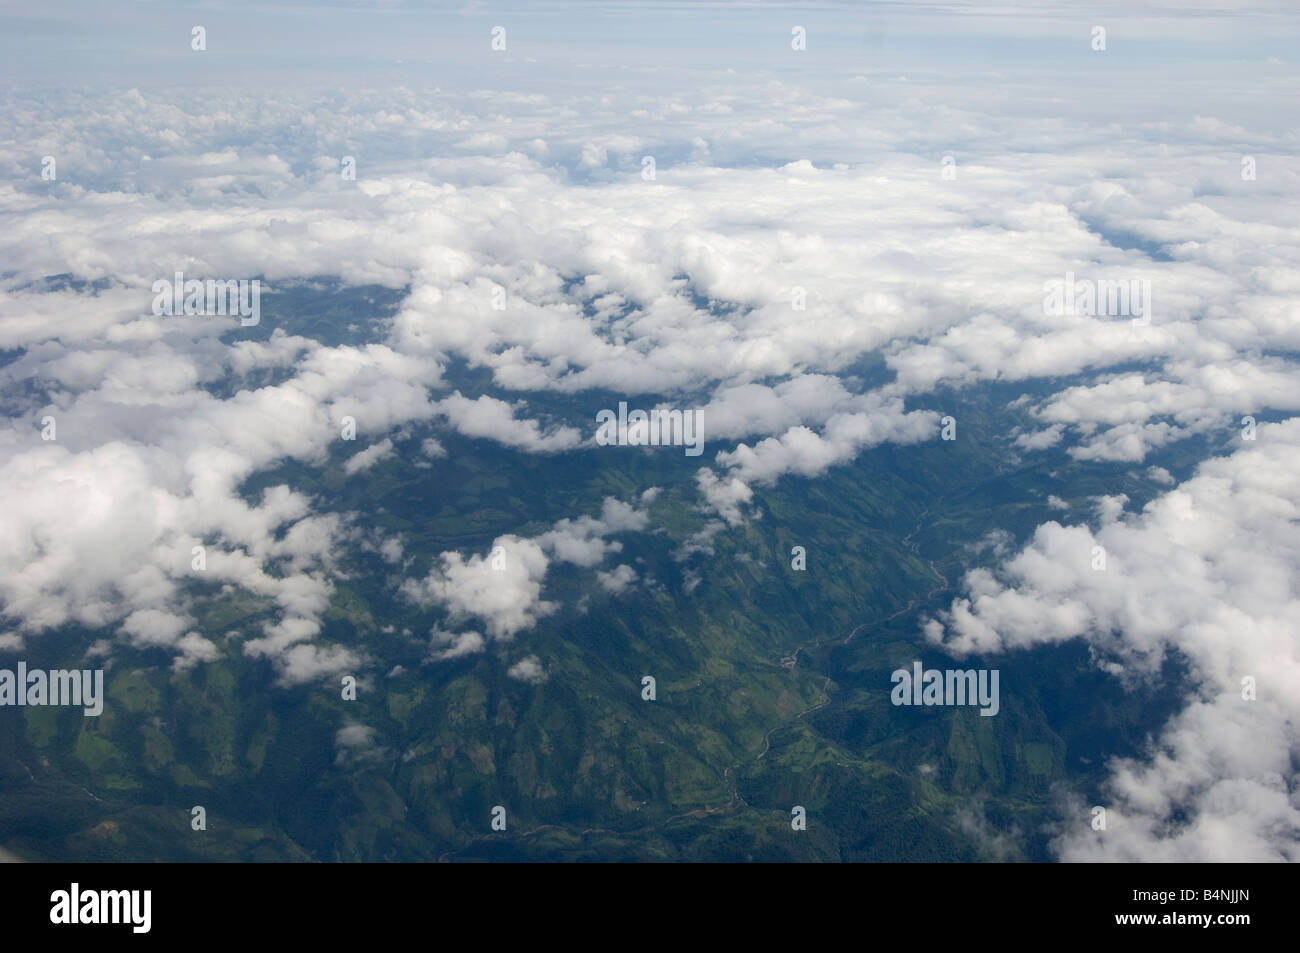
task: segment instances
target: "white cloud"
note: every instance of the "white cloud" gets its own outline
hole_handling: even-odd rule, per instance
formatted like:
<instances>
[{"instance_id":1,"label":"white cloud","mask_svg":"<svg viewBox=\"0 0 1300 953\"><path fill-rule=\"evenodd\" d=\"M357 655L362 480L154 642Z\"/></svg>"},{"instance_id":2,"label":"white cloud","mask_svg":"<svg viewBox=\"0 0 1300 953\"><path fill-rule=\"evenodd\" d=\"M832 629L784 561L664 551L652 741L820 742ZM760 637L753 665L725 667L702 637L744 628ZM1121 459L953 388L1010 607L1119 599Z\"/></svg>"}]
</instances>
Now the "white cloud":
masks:
<instances>
[{"instance_id":1,"label":"white cloud","mask_svg":"<svg viewBox=\"0 0 1300 953\"><path fill-rule=\"evenodd\" d=\"M392 457L395 451L392 439L387 438L369 446L352 455L344 464L344 471L350 476L368 469L381 461Z\"/></svg>"},{"instance_id":2,"label":"white cloud","mask_svg":"<svg viewBox=\"0 0 1300 953\"><path fill-rule=\"evenodd\" d=\"M624 592L634 584L637 579L637 572L630 566L625 564L617 566L614 570L608 572L602 571L597 571L597 582L600 587L611 594L618 594Z\"/></svg>"},{"instance_id":3,"label":"white cloud","mask_svg":"<svg viewBox=\"0 0 1300 953\"><path fill-rule=\"evenodd\" d=\"M550 530L528 540L508 534L495 539L489 554L473 554L467 559L457 552L442 552L439 563L424 579L406 579L400 586L402 592L417 603L445 605L453 622L474 618L481 620L489 638L506 642L556 610L556 604L541 599L542 585L552 559L589 568L600 564L608 554L622 551L620 542L604 538L615 533L644 531L649 519L644 512L609 496L603 502L600 517L561 518ZM471 642L435 630L435 645L445 646L443 658L480 650L483 642L474 632Z\"/></svg>"},{"instance_id":4,"label":"white cloud","mask_svg":"<svg viewBox=\"0 0 1300 953\"><path fill-rule=\"evenodd\" d=\"M1146 474L1149 479L1164 486L1172 486L1177 482L1169 471L1161 467L1154 466L1147 469Z\"/></svg>"},{"instance_id":5,"label":"white cloud","mask_svg":"<svg viewBox=\"0 0 1300 953\"><path fill-rule=\"evenodd\" d=\"M487 642L480 633L473 631L466 631L458 633L451 633L435 628L431 634L431 644L435 647L430 657L435 661L442 661L484 652Z\"/></svg>"},{"instance_id":6,"label":"white cloud","mask_svg":"<svg viewBox=\"0 0 1300 953\"><path fill-rule=\"evenodd\" d=\"M548 676L538 657L533 654L520 660L509 668L507 672L508 677L531 684L540 684L546 680Z\"/></svg>"},{"instance_id":7,"label":"white cloud","mask_svg":"<svg viewBox=\"0 0 1300 953\"><path fill-rule=\"evenodd\" d=\"M603 538L613 533L643 530L649 521L646 513L608 496L602 503L602 515L598 518L583 516L575 520L566 518L557 522L553 529L537 537L536 541L557 559L586 567L594 566L602 562L607 554L621 552L622 546L619 541Z\"/></svg>"},{"instance_id":8,"label":"white cloud","mask_svg":"<svg viewBox=\"0 0 1300 953\"><path fill-rule=\"evenodd\" d=\"M832 466L848 462L862 450L887 442L914 443L935 437L938 432L940 415L931 411L904 412L901 399L871 402L876 405L871 410L858 413L838 413L829 418L823 431L819 434L802 425L792 427L779 437L768 437L752 447L742 443L735 450L718 453L718 461L732 470L734 477L745 482L770 483L788 472L807 477L816 477Z\"/></svg>"},{"instance_id":9,"label":"white cloud","mask_svg":"<svg viewBox=\"0 0 1300 953\"><path fill-rule=\"evenodd\" d=\"M425 422L536 454L580 450L592 416L535 419L519 397L548 390L578 404L594 391L705 402L712 439L744 440L695 477L711 519L683 554L745 520L755 487L786 477L813 479L874 445L933 439L939 415L903 407L939 387L1022 381L1035 427L1011 436L1026 454L1062 446L1079 461L1138 462L1179 440L1233 438L1243 415L1299 411L1300 235L1289 200L1297 185L1281 67L1231 69L1204 84L1199 54L1155 125L1124 64L1087 74L1096 95L1059 118L984 81L943 82L926 69L859 77L773 75L762 61L735 73L665 69L651 95L616 78L596 99L559 90L346 89L331 97L269 91L16 91L0 147L3 278L0 282L0 383L8 416L0 430L0 491L19 504L0 512L0 591L10 647L70 623L167 650L181 668L213 657L222 641L193 629L191 547L206 546L206 581L251 592L275 606L274 618L242 644L291 683L351 672L368 663L364 653L321 638L339 552L358 540L351 518L283 485L246 500L243 481L284 461L323 462L348 415L368 446L344 465L357 474L391 446L393 430ZM1250 743L1295 747L1276 680L1293 675L1284 632L1295 631L1282 582L1298 565L1282 539L1290 498L1275 458L1293 430L1263 425L1259 444L1212 463L1138 515L1104 501L1098 529L1047 523L1001 573L975 572L941 626L953 649L1000 649L1066 638L1087 638L1122 672L1146 671L1176 641L1196 662L1195 695L1148 761L1114 768L1119 816L1139 834L1132 849L1191 855L1277 855L1275 830L1292 831L1285 764ZM488 556L446 553L409 592L475 630L434 637L434 653L471 652L525 630L552 610L541 589L551 561L598 568L642 518L631 507L563 521L531 540L502 534L508 570L492 570ZM190 276L263 277L268 291L310 274L407 290L394 319L375 326L384 343L333 347L276 329L267 341L240 340L237 320L152 315L150 283L180 267ZM1152 323L1042 313L1042 284L1071 271L1082 278L1151 279L1157 309ZM1182 38L1236 32L1252 16L1171 18L1158 3L1128 24L1134 35ZM1071 15L1026 20L1000 11L932 29L1070 36ZM1223 710L1213 691L1226 671L1251 666L1266 672L1255 708ZM444 365L485 374L498 396L442 392ZM1158 827L1165 804L1194 805L1197 824L1176 835ZM33 176L32 157L58 151L59 181ZM83 292L43 280L62 272L108 284ZM1259 181L1239 181L1236 151L1261 157ZM1211 736L1210 758L1185 744L1179 726ZM957 180L941 180L935 157L958 150ZM657 181L640 179L639 154L659 156ZM357 182L338 176L343 154L361 157ZM1038 64L1058 80L1074 75L1072 62ZM1107 547L1107 572L1091 571L1091 546ZM40 441L37 422L56 418L58 441ZM1241 759L1227 748L1245 717ZM445 456L438 439L426 437L424 457ZM593 574L605 586L630 566ZM1067 837L1063 854L1087 850Z\"/></svg>"},{"instance_id":10,"label":"white cloud","mask_svg":"<svg viewBox=\"0 0 1300 953\"><path fill-rule=\"evenodd\" d=\"M453 620L476 618L482 620L489 636L498 640L508 640L521 630L532 627L538 619L553 612L556 606L541 599L541 583L550 562L537 542L508 535L493 540L493 555L475 554L466 559L456 552L442 553L441 562L425 579L409 579L403 582L402 591L417 602L442 604L446 606Z\"/></svg>"},{"instance_id":11,"label":"white cloud","mask_svg":"<svg viewBox=\"0 0 1300 953\"><path fill-rule=\"evenodd\" d=\"M753 495L752 489L738 478L720 479L713 471L706 468L701 468L696 473L697 485L705 497L708 509L718 513L727 525L735 526L744 522L745 517L742 507L751 502Z\"/></svg>"},{"instance_id":12,"label":"white cloud","mask_svg":"<svg viewBox=\"0 0 1300 953\"><path fill-rule=\"evenodd\" d=\"M502 444L533 452L551 452L575 448L581 443L581 437L576 429L564 425L543 433L541 425L537 420L517 419L514 415L516 409L506 402L486 395L473 400L464 397L458 392L439 402L438 409L460 432L468 436L492 439Z\"/></svg>"},{"instance_id":13,"label":"white cloud","mask_svg":"<svg viewBox=\"0 0 1300 953\"><path fill-rule=\"evenodd\" d=\"M1107 788L1108 832L1093 832L1084 816L1056 841L1061 856L1068 860L1296 861L1300 812L1290 796L1298 777L1290 754L1300 743L1300 602L1293 583L1300 558L1300 417L1261 428L1256 443L1243 442L1232 455L1203 462L1193 477L1147 505L1140 514L1124 516L1109 502L1098 531L1050 522L1039 527L1031 541L995 573L980 569L966 574L967 593L925 628L929 637L956 653L992 653L1078 638L1088 640L1109 670L1124 675L1134 690L1157 673L1168 654L1176 649L1191 666L1184 707L1166 724L1145 758L1113 760ZM1255 680L1258 700L1243 700L1244 678ZM1105 547L1105 571L1093 569L1095 546Z\"/></svg>"}]
</instances>

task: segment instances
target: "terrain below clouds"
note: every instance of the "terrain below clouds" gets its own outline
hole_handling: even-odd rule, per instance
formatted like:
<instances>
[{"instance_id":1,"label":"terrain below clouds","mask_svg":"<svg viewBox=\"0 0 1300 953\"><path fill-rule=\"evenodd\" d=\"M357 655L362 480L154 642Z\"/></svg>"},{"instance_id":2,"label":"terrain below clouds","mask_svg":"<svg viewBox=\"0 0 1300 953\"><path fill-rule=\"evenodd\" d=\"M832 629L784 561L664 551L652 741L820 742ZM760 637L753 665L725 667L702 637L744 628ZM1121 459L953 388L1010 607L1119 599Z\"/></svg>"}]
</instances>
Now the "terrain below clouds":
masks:
<instances>
[{"instance_id":1,"label":"terrain below clouds","mask_svg":"<svg viewBox=\"0 0 1300 953\"><path fill-rule=\"evenodd\" d=\"M0 846L28 859L1297 860L1297 626L1300 277L1293 64L1248 53L1251 28L1294 37L1294 17L1267 4L1223 26L1221 50L1158 4L1112 20L1104 50L1060 17L1018 18L883 5L836 35L837 7L808 12L806 50L778 23L771 57L757 50L770 10L737 29L726 62L685 43L675 70L598 43L599 16L571 38L591 61L556 74L564 39L520 19L505 50L464 45L445 64L388 61L319 87L268 68L266 84L30 83L9 87L0 120L0 396L0 667L103 668L108 699L99 718L55 706L0 707ZM1000 673L998 710L890 703L891 672L923 666ZM244 283L256 320L187 302L183 279ZM629 407L660 423L681 410L690 440L641 441L600 427ZM953 23L1018 54L991 64ZM156 308L156 287L180 273L175 308ZM193 805L206 807L205 837L190 826Z\"/></svg>"}]
</instances>

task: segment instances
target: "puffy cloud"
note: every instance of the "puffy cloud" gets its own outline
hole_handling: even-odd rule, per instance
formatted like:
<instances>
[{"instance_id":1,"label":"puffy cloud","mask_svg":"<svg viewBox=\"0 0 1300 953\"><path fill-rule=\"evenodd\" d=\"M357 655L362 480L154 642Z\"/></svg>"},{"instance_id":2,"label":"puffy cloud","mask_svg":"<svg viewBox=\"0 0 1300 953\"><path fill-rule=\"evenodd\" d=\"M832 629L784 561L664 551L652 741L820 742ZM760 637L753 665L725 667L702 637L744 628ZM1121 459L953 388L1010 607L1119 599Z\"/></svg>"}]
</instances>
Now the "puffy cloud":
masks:
<instances>
[{"instance_id":1,"label":"puffy cloud","mask_svg":"<svg viewBox=\"0 0 1300 953\"><path fill-rule=\"evenodd\" d=\"M1101 181L1092 172L1111 160L1079 131L988 116L974 90L965 104L942 98L945 127L958 110L973 141L1005 150L941 190L913 156L889 146L923 138L940 108L915 98L884 120L865 101L775 82L739 89L732 78L726 89L663 90L623 132L609 131L621 108L609 98L567 142L550 142L561 164L603 151L602 166L628 156L627 176L575 188L564 175L519 151L499 155L500 135L530 150L553 108L573 121L572 104L501 89L496 100L539 110L515 128L478 116L491 155L431 160L426 136L464 145L464 111L488 98L357 92L324 106L286 94L265 94L255 110L214 93L188 104L158 93L69 99L67 109L95 121L83 125L23 113L12 161L48 137L81 145L89 189L17 187L1 197L21 226L3 248L18 273L36 280L76 262L77 274L126 282L98 293L95 309L68 306L77 295L12 287L0 299L0 334L15 342L92 335L155 339L180 323L143 314L142 291L181 258L191 274L264 275L270 283L313 272L410 288L387 343L402 354L463 358L507 390L615 388L624 393L691 390L718 383L709 411L714 435L771 437L838 461L853 443L818 448L803 431L855 410L838 375L868 354L881 353L898 378L885 393L916 393L946 383L1057 377L1136 363L1150 364L1152 387L1174 385L1184 420L1161 420L1161 399L1118 399L1114 387L1035 405L1049 427L1032 450L1075 430L1089 441L1072 452L1096 459L1130 459L1260 406L1295 407L1296 387L1280 359L1256 360L1258 354L1292 352L1300 341L1294 296L1299 229L1277 213L1275 197L1286 182L1198 193L1184 172L1208 175L1222 150L1204 115L1172 120L1154 145L1139 126L1118 132L1141 175ZM1084 315L1044 315L1041 285L1069 271L1087 279L1152 280L1159 306L1151 326ZM459 395L439 408L460 428L530 450L568 450L578 438L560 423L550 432L490 398ZM721 107L757 120L727 140L692 133L680 142L698 154L660 183L640 180L637 154L659 137L680 135L685 116L703 132ZM368 132L389 148L355 183L340 182L335 158L343 141ZM754 166L752 158L788 150L781 124L757 119L797 103L799 140L814 159ZM857 147L876 149L868 163L824 166L821 156L843 153L846 116L863 118ZM212 111L256 129L267 154L219 138ZM151 175L135 175L143 159L95 148L94 135L149 142ZM238 360L286 360L289 344L271 355L243 347ZM506 292L506 308L493 307L493 289ZM1175 249L1155 261L1140 248ZM1136 249L1108 240L1138 235ZM807 297L802 313L792 304L796 289Z\"/></svg>"},{"instance_id":2,"label":"puffy cloud","mask_svg":"<svg viewBox=\"0 0 1300 953\"><path fill-rule=\"evenodd\" d=\"M1059 444L1063 438L1064 426L1060 424L1055 424L1047 428L1030 433L1024 433L1017 435L1014 442L1017 447L1029 451L1048 449Z\"/></svg>"},{"instance_id":3,"label":"puffy cloud","mask_svg":"<svg viewBox=\"0 0 1300 953\"><path fill-rule=\"evenodd\" d=\"M700 468L696 474L697 485L705 497L707 508L719 514L727 525L740 525L745 519L742 507L751 502L753 495L752 489L738 478L721 479L712 471L707 468ZM712 535L722 527L720 525L708 535Z\"/></svg>"},{"instance_id":4,"label":"puffy cloud","mask_svg":"<svg viewBox=\"0 0 1300 953\"><path fill-rule=\"evenodd\" d=\"M199 585L231 583L276 601L284 614L243 647L248 653L272 658L287 682L353 667L360 657L342 649L317 650L297 644L317 636L316 620L327 605L332 551L347 535L346 521L336 514L312 514L309 500L283 486L271 487L252 505L238 491L243 479L284 459L322 461L344 415L353 415L363 430L381 430L434 413L426 389L439 383L441 368L428 358L403 356L383 345L331 348L279 332L264 343L244 341L227 348L215 338L220 328L194 318L161 320L159 334L113 339L116 326L91 325L81 339L63 333L24 349L0 371L7 383L40 380L42 388L24 394L21 415L0 431L5 460L0 477L5 492L23 494L29 505L0 515L6 546L0 548L0 598L23 632L35 633L73 622L98 628L118 622L130 643L172 651L180 668L217 657L213 639L185 630L179 621ZM280 383L221 396L208 389L229 374L243 375L261 367L289 371ZM47 417L56 423L51 442L19 423ZM74 315L94 307L95 298L72 296L66 303Z\"/></svg>"},{"instance_id":5,"label":"puffy cloud","mask_svg":"<svg viewBox=\"0 0 1300 953\"><path fill-rule=\"evenodd\" d=\"M394 446L391 439L386 438L363 449L352 456L344 463L344 470L349 476L368 469L380 461L391 457L394 453Z\"/></svg>"},{"instance_id":6,"label":"puffy cloud","mask_svg":"<svg viewBox=\"0 0 1300 953\"><path fill-rule=\"evenodd\" d=\"M794 426L823 424L835 411L851 409L863 403L864 398L853 396L838 377L816 374L801 374L773 387L755 383L720 386L703 410L711 438L743 437L748 435L780 433Z\"/></svg>"},{"instance_id":7,"label":"puffy cloud","mask_svg":"<svg viewBox=\"0 0 1300 953\"><path fill-rule=\"evenodd\" d=\"M548 676L539 658L533 654L520 660L509 668L507 672L508 677L530 684L540 684L546 680Z\"/></svg>"},{"instance_id":8,"label":"puffy cloud","mask_svg":"<svg viewBox=\"0 0 1300 953\"><path fill-rule=\"evenodd\" d=\"M363 658L343 646L324 646L306 643L290 644L273 657L280 674L281 680L285 685L296 685L315 682L327 677L335 677L357 671L363 664ZM270 654L252 652L249 654Z\"/></svg>"},{"instance_id":9,"label":"puffy cloud","mask_svg":"<svg viewBox=\"0 0 1300 953\"><path fill-rule=\"evenodd\" d=\"M1149 503L1139 515L1121 516L1122 498L1106 497L1100 528L1041 524L1031 541L996 572L976 569L965 576L967 593L926 626L928 636L954 653L993 653L1077 638L1089 641L1108 670L1126 676L1131 686L1156 676L1169 653L1176 650L1190 665L1184 708L1167 723L1145 759L1117 759L1110 766L1107 833L1100 835L1082 821L1058 839L1057 847L1064 860L1300 861L1300 810L1292 795L1298 779L1292 754L1300 744L1300 598L1293 582L1300 559L1300 417L1282 423L1260 427L1256 442L1243 441L1232 455L1202 462L1193 477ZM1242 684L1248 678L1257 695L1248 701ZM1097 547L1104 549L1105 569L1097 569Z\"/></svg>"},{"instance_id":10,"label":"puffy cloud","mask_svg":"<svg viewBox=\"0 0 1300 953\"><path fill-rule=\"evenodd\" d=\"M536 538L537 542L557 559L586 567L594 566L602 562L607 554L621 552L622 546L620 542L603 538L614 533L644 530L648 522L648 514L610 496L603 501L601 517L597 518L583 516L575 520L566 518L558 521L552 529Z\"/></svg>"},{"instance_id":11,"label":"puffy cloud","mask_svg":"<svg viewBox=\"0 0 1300 953\"><path fill-rule=\"evenodd\" d=\"M382 542L379 547L380 554L385 561L391 563L398 563L401 561L404 549L401 540L396 537L389 537Z\"/></svg>"},{"instance_id":12,"label":"puffy cloud","mask_svg":"<svg viewBox=\"0 0 1300 953\"><path fill-rule=\"evenodd\" d=\"M364 749L373 745L375 732L373 728L359 724L352 724L338 730L335 739L336 746L341 748Z\"/></svg>"},{"instance_id":13,"label":"puffy cloud","mask_svg":"<svg viewBox=\"0 0 1300 953\"><path fill-rule=\"evenodd\" d=\"M735 450L718 453L718 461L731 469L735 479L747 482L770 483L788 472L807 477L818 476L831 466L848 462L862 450L887 442L914 443L934 437L938 431L940 415L931 411L904 413L902 399L870 401L876 405L870 410L858 413L838 413L829 418L821 435L803 425L792 427L780 436L766 438L752 447L742 443Z\"/></svg>"},{"instance_id":14,"label":"puffy cloud","mask_svg":"<svg viewBox=\"0 0 1300 953\"><path fill-rule=\"evenodd\" d=\"M137 647L156 647L170 650L177 653L172 665L175 670L185 670L200 662L213 661L219 653L214 643L193 631L188 631L194 622L191 618L162 610L148 609L134 611L122 622L121 629L131 637L131 643Z\"/></svg>"},{"instance_id":15,"label":"puffy cloud","mask_svg":"<svg viewBox=\"0 0 1300 953\"><path fill-rule=\"evenodd\" d=\"M405 579L399 588L408 597L421 604L445 606L453 623L475 618L482 621L489 637L505 642L556 610L556 605L541 598L542 584L552 560L568 562L587 568L599 565L609 553L621 552L621 543L604 537L617 533L642 531L648 525L648 514L609 496L603 501L600 517L561 518L550 530L528 540L507 534L494 540L490 554L473 554L467 559L456 551L441 553L440 564L423 579ZM448 658L483 649L483 641L475 632L454 636L435 629L435 645L441 647L438 657Z\"/></svg>"},{"instance_id":16,"label":"puffy cloud","mask_svg":"<svg viewBox=\"0 0 1300 953\"><path fill-rule=\"evenodd\" d=\"M1172 486L1177 482L1169 471L1161 467L1154 466L1147 469L1146 474L1150 480L1164 486Z\"/></svg>"},{"instance_id":17,"label":"puffy cloud","mask_svg":"<svg viewBox=\"0 0 1300 953\"><path fill-rule=\"evenodd\" d=\"M602 571L597 571L597 582L600 587L611 594L619 594L631 587L637 579L637 572L630 566L625 564L617 566L614 570L608 572Z\"/></svg>"},{"instance_id":18,"label":"puffy cloud","mask_svg":"<svg viewBox=\"0 0 1300 953\"><path fill-rule=\"evenodd\" d=\"M575 448L581 441L580 433L572 427L562 426L543 434L539 421L514 417L515 408L506 402L486 395L470 401L458 392L439 402L438 409L461 432L468 436L492 439L502 444L533 452L551 452Z\"/></svg>"},{"instance_id":19,"label":"puffy cloud","mask_svg":"<svg viewBox=\"0 0 1300 953\"><path fill-rule=\"evenodd\" d=\"M1213 428L1230 426L1233 415L1249 413L1264 407L1291 411L1300 409L1300 385L1293 364L1282 360L1254 358L1205 367L1182 363L1166 368L1182 380L1160 380L1141 374L1123 374L1063 390L1046 401L1036 414L1059 431L1062 424L1072 424L1089 434L1099 426L1105 428L1069 452L1078 459L1141 461L1147 453L1174 440Z\"/></svg>"},{"instance_id":20,"label":"puffy cloud","mask_svg":"<svg viewBox=\"0 0 1300 953\"><path fill-rule=\"evenodd\" d=\"M652 95L628 87L621 60L599 97L530 88L457 91L354 84L332 96L191 89L14 92L2 122L0 377L8 415L0 432L0 491L23 504L0 512L0 646L13 647L50 628L74 623L171 652L178 667L198 663L229 644L191 631L192 547L206 546L206 580L268 599L275 617L242 644L292 684L356 670L367 658L321 639L337 551L356 541L350 519L283 485L245 499L243 481L286 460L323 463L348 415L369 447L343 465L357 474L409 425L425 421L531 453L578 451L591 419L532 419L518 398L535 392L640 394L706 404L711 439L744 440L695 477L711 519L682 555L744 520L756 486L786 477L814 478L873 445L933 439L937 414L904 410L906 400L943 388L1020 381L1034 426L1013 438L1024 453L1063 447L1079 460L1136 462L1186 437L1229 436L1244 415L1299 411L1300 236L1289 201L1297 186L1279 64L1234 65L1210 94L1164 100L1159 125L1125 63L1087 77L1097 96L1058 118L994 85L877 75L780 76L759 56L744 75L665 68ZM1194 660L1194 693L1149 760L1113 767L1115 800L1136 856L1280 856L1294 843L1289 768L1277 753L1296 748L1279 680L1293 677L1285 583L1297 566L1283 539L1290 499L1275 461L1291 425L1261 428L1259 444L1208 465L1136 516L1107 501L1097 529L1049 523L999 573L976 571L936 631L956 650L998 650L1068 638L1090 639L1117 672L1148 673L1175 642ZM448 552L406 590L472 630L431 636L434 657L471 653L525 630L552 610L541 590L552 560L595 568L621 549L616 533L638 530L630 507L562 521L532 540L504 534L505 566ZM377 338L362 346L332 346L276 328L266 340L241 339L237 320L151 314L151 283L183 267L190 277L261 277L269 294L311 274L403 290L392 321L356 315ZM1071 271L1082 279L1151 280L1155 307L1151 323L1045 312L1042 285ZM1060 38L1077 29L1075 17L1022 18L996 14L936 28ZM1260 670L1260 699L1247 709L1226 708L1215 687L1247 667ZM453 363L490 377L494 394L438 393ZM1064 838L1062 856L1123 853L1121 843ZM1176 20L1129 18L1130 34L1167 37ZM1234 160L1246 148L1261 157L1259 181L1240 182ZM60 179L40 181L31 159L57 151ZM960 145L957 180L941 180L935 158ZM1163 826L1169 805L1190 805L1190 826ZM593 575L606 588L627 578L622 565ZM357 181L339 177L341 156L360 158ZM1229 32L1247 17L1191 18ZM641 153L657 156L657 180L640 178ZM57 442L39 441L38 421L57 419ZM1067 89L1073 64L1044 64ZM1095 545L1106 547L1107 571L1090 569ZM436 437L424 438L425 458L444 455ZM369 39L390 55L392 32Z\"/></svg>"},{"instance_id":21,"label":"puffy cloud","mask_svg":"<svg viewBox=\"0 0 1300 953\"><path fill-rule=\"evenodd\" d=\"M521 630L529 628L540 618L554 611L554 605L541 599L541 582L550 563L541 546L534 541L507 535L494 540L492 554L475 554L466 559L456 552L442 553L440 566L423 579L409 579L403 582L402 591L417 602L445 604L453 620L476 618L482 620L489 636L499 640L508 640Z\"/></svg>"},{"instance_id":22,"label":"puffy cloud","mask_svg":"<svg viewBox=\"0 0 1300 953\"><path fill-rule=\"evenodd\" d=\"M394 755L391 750L378 745L375 729L361 724L348 724L336 732L335 739L336 754L335 764L339 766L372 764L392 759Z\"/></svg>"},{"instance_id":23,"label":"puffy cloud","mask_svg":"<svg viewBox=\"0 0 1300 953\"><path fill-rule=\"evenodd\" d=\"M458 633L452 633L436 628L431 632L431 642L434 648L430 658L435 661L442 661L484 652L487 642L480 633L473 631L466 631Z\"/></svg>"}]
</instances>

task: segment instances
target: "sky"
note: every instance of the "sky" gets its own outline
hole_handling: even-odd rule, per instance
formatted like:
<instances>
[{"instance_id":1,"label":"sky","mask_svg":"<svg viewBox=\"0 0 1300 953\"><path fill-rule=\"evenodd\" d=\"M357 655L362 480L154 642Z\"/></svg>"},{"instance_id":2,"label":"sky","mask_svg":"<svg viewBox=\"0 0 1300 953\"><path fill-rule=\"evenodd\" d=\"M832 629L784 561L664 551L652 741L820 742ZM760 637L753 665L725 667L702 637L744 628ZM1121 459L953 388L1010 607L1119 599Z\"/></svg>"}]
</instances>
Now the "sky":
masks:
<instances>
[{"instance_id":1,"label":"sky","mask_svg":"<svg viewBox=\"0 0 1300 953\"><path fill-rule=\"evenodd\" d=\"M369 660L319 639L338 545L373 547L400 566L404 545L285 486L246 501L241 482L286 460L321 462L345 414L359 422L355 474L388 457L410 428L429 424L541 456L591 451L589 419L535 419L527 396L615 390L702 407L708 430L695 488L710 525L684 556L705 560L713 536L754 518L753 488L817 476L875 446L936 440L941 417L912 403L943 388L1019 382L1036 428L1012 436L1024 456L1063 446L1076 459L1122 462L1163 488L1143 511L1106 496L1088 513L1069 511L1008 548L1000 568L971 571L950 608L925 621L924 636L954 654L1014 652L1046 642L1086 641L1107 669L1139 687L1175 645L1192 663L1185 704L1143 759L1110 766L1115 812L1132 837L1058 840L1062 859L1299 860L1300 599L1297 594L1300 438L1297 16L1290 4L696 4L524 5L56 3L0 6L0 170L1 493L25 503L0 513L0 650L14 651L71 622L107 632L89 651L110 658L115 642L164 648L184 670L226 650L198 631L183 592L192 545L211 539L210 578L275 600L279 615L240 650L270 660L287 686L357 669ZM453 627L429 633L435 658L498 649L524 680L541 677L526 635L549 612L546 573L561 561L590 569L605 588L645 584L619 559L618 533L651 531L651 486L533 536L503 535L508 575L493 575L490 552L447 552L394 595L447 608ZM261 280L272 290L321 274L402 290L401 306L379 341L331 346L278 331L265 341L220 338L221 324L151 311L152 284L181 270L192 276ZM1043 285L1071 274L1088 281L1150 282L1151 320L1046 312ZM1178 478L1149 462L1162 447L1212 437L1225 449ZM443 379L452 361L485 369L502 396L462 394ZM866 356L881 359L891 378L869 387L850 372ZM96 294L41 283L60 274L106 283ZM271 370L280 382L227 392L217 385ZM1125 571L1097 574L1089 563L1099 543ZM1241 674L1259 679L1259 700L1240 704ZM204 26L206 50L191 49L192 27ZM57 440L41 439L46 416L59 422Z\"/></svg>"}]
</instances>

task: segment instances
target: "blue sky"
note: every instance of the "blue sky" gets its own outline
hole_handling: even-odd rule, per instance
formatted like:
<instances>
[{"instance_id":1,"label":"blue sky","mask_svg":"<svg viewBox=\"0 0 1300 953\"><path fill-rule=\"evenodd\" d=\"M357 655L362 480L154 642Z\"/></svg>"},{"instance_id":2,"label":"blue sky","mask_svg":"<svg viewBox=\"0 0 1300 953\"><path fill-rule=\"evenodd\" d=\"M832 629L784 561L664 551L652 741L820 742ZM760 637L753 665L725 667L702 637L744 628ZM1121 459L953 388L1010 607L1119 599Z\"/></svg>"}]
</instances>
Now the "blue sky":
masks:
<instances>
[{"instance_id":1,"label":"blue sky","mask_svg":"<svg viewBox=\"0 0 1300 953\"><path fill-rule=\"evenodd\" d=\"M590 81L591 70L615 76L624 68L675 71L753 70L812 77L883 70L946 76L1007 72L1063 79L1091 66L1090 29L1097 24L1107 27L1109 66L1151 83L1171 72L1179 81L1220 80L1273 57L1293 73L1297 18L1289 5L1104 3L1062 4L875 3L786 5L743 3L522 4L69 2L42 4L5 3L0 44L9 83L70 84L105 82L133 84L359 82L481 82L490 76L515 86ZM493 25L507 27L508 52L485 58ZM789 30L798 23L809 30L806 56L791 56ZM190 28L198 24L209 32L206 56L190 55Z\"/></svg>"}]
</instances>

